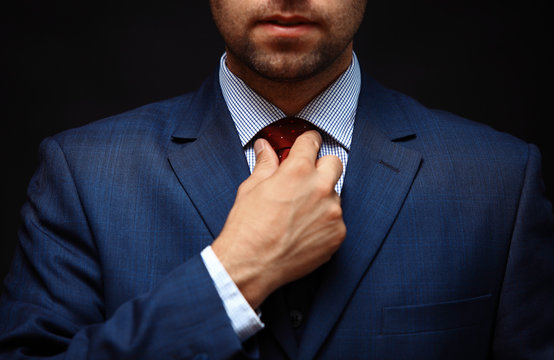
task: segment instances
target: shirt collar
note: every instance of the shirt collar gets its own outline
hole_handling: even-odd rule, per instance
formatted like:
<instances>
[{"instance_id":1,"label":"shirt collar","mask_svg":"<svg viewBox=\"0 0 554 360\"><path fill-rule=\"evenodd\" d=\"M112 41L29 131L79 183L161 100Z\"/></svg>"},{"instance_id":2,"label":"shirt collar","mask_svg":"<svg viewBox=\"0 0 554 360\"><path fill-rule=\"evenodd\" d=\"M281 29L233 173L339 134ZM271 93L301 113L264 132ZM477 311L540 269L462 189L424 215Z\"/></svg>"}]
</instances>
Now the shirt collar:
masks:
<instances>
[{"instance_id":1,"label":"shirt collar","mask_svg":"<svg viewBox=\"0 0 554 360\"><path fill-rule=\"evenodd\" d=\"M348 69L337 78L330 86L317 96L295 116L310 122L330 136L347 150L350 150L356 110L361 86L361 70L356 56L353 52L352 61ZM247 145L262 128L286 116L281 110L251 89L248 85L229 70L226 64L226 54L223 54L220 60L219 80L223 95L237 130L243 147Z\"/></svg>"}]
</instances>

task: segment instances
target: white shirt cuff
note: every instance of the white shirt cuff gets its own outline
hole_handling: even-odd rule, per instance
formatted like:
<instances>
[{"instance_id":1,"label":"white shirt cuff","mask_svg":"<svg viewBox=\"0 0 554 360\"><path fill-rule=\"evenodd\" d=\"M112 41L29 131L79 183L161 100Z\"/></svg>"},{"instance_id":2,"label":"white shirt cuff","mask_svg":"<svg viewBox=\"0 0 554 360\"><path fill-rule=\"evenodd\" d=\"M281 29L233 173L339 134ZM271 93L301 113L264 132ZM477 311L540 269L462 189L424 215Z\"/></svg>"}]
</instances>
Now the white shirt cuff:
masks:
<instances>
[{"instance_id":1,"label":"white shirt cuff","mask_svg":"<svg viewBox=\"0 0 554 360\"><path fill-rule=\"evenodd\" d=\"M241 341L244 341L265 327L259 317L246 300L221 263L209 245L201 252L201 256L211 278L222 301L227 314L231 321L232 326Z\"/></svg>"}]
</instances>

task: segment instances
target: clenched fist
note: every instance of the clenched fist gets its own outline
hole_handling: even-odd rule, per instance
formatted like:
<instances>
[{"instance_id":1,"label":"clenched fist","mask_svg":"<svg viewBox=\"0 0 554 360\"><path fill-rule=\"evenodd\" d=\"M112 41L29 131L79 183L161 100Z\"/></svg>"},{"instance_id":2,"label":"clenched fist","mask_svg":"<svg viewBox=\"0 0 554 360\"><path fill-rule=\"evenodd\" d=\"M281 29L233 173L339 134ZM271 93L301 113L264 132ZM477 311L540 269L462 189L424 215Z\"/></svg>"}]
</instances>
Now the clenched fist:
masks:
<instances>
[{"instance_id":1,"label":"clenched fist","mask_svg":"<svg viewBox=\"0 0 554 360\"><path fill-rule=\"evenodd\" d=\"M342 218L340 199L334 188L342 172L342 162L335 156L330 155L317 159L322 139L317 131L308 131L297 138L286 160L280 166L277 156L266 140L258 139L255 144L257 161L252 175L240 185L235 201L221 233L212 245L214 252L251 306L256 309L274 290L311 272L329 260L338 249L346 235L346 228Z\"/></svg>"}]
</instances>

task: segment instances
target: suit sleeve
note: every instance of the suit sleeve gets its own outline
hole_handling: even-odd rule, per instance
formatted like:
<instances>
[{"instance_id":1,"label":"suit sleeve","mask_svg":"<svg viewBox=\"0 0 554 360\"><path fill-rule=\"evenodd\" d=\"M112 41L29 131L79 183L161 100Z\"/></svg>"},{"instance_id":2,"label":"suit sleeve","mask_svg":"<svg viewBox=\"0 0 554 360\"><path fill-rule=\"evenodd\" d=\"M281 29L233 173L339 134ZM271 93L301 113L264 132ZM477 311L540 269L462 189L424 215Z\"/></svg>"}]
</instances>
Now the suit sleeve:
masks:
<instances>
[{"instance_id":1,"label":"suit sleeve","mask_svg":"<svg viewBox=\"0 0 554 360\"><path fill-rule=\"evenodd\" d=\"M498 359L554 359L554 218L550 202L546 199L541 178L541 161L538 149L531 145L517 216L515 222L499 304L494 343L494 357Z\"/></svg>"},{"instance_id":2,"label":"suit sleeve","mask_svg":"<svg viewBox=\"0 0 554 360\"><path fill-rule=\"evenodd\" d=\"M0 303L0 359L27 359L48 357L54 359L172 359L206 358L221 359L244 355L241 343L234 331L217 292L200 256L195 256L176 268L148 292L121 305L108 319L105 315L103 292L103 276L110 276L101 272L101 261L77 191L63 153L55 140L47 139L42 143L40 165L29 186L27 202L22 209L23 223L12 267L5 281Z\"/></svg>"}]
</instances>

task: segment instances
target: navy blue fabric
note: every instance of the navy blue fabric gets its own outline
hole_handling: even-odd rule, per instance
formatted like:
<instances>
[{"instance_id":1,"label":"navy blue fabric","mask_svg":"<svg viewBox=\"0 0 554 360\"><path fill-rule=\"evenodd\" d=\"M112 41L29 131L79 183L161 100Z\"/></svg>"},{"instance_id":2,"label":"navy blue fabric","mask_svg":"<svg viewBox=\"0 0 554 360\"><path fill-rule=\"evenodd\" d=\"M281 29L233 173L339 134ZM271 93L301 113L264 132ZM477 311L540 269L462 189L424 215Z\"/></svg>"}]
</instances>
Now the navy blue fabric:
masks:
<instances>
[{"instance_id":1,"label":"navy blue fabric","mask_svg":"<svg viewBox=\"0 0 554 360\"><path fill-rule=\"evenodd\" d=\"M239 139L215 78L210 78L197 93L187 94L59 134L42 142L40 166L29 185L29 198L22 211L24 222L11 271L6 278L0 302L0 358L113 359L249 358L262 354L262 358L337 359L554 359L554 322L552 304L554 297L554 223L551 204L545 199L540 177L540 156L536 148L512 137L445 112L427 109L412 99L382 87L369 77L364 78L345 181L341 196L348 235L337 254L321 270L320 281L298 345L278 291L261 306L266 329L243 345L232 328L217 293L198 253L219 234L240 183L250 174Z\"/></svg>"}]
</instances>

